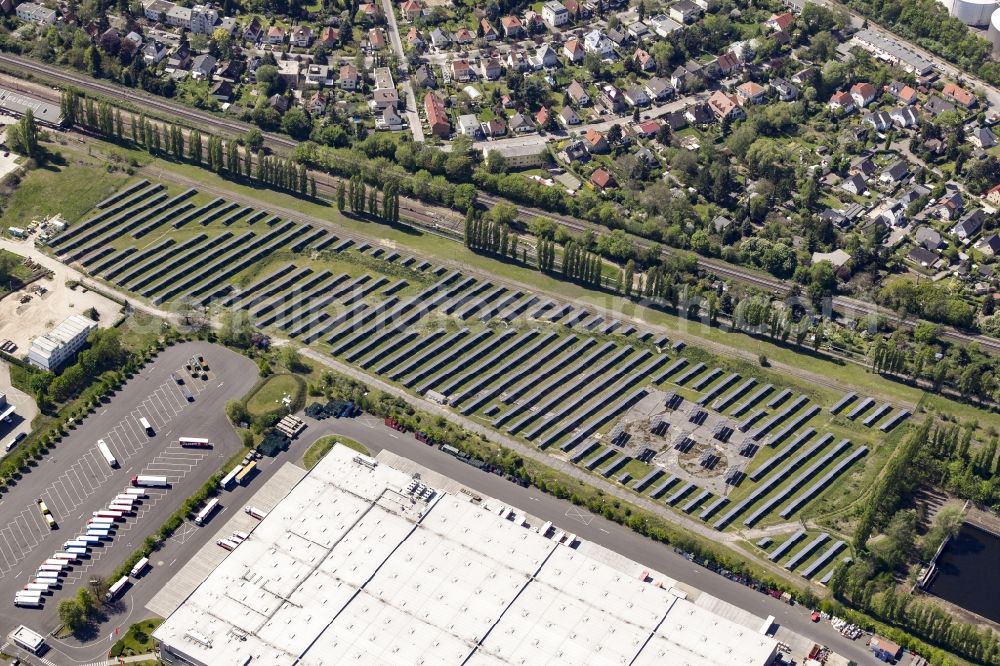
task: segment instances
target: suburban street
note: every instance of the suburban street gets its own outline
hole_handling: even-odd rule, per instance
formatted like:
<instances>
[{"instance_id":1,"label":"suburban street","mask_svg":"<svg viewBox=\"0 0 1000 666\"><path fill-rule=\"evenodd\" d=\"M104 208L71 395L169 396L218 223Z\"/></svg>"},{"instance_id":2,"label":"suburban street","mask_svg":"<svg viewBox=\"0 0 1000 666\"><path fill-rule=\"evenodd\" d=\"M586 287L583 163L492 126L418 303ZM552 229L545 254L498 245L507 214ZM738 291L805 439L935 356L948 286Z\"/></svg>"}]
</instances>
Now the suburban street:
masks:
<instances>
[{"instance_id":1,"label":"suburban street","mask_svg":"<svg viewBox=\"0 0 1000 666\"><path fill-rule=\"evenodd\" d=\"M391 0L381 0L382 9L388 20L388 31L390 42L399 62L398 71L406 76L402 83L404 90L406 105L405 111L414 142L424 142L424 137L419 112L419 108L410 78L408 62L402 44L396 18Z\"/></svg>"},{"instance_id":2,"label":"suburban street","mask_svg":"<svg viewBox=\"0 0 1000 666\"><path fill-rule=\"evenodd\" d=\"M58 625L57 603L94 577L107 577L241 446L223 411L227 401L245 393L258 376L254 362L225 348L200 341L171 346L123 386L106 405L84 421L0 498L0 594L6 601L0 607L0 635L6 635L21 623L45 634ZM18 608L11 604L15 592L30 582L37 567L53 553L61 551L63 542L82 533L90 513L107 507L109 501L129 485L130 476L143 473L168 477L169 489L149 489L136 515L119 524L113 540L102 543L72 568L60 588L50 595L41 609ZM185 377L185 384L195 397L187 402L170 373L182 373L185 362L193 355L203 355L210 366L207 380ZM182 449L175 441L181 435L205 437L215 444L212 450ZM118 462L118 468L111 468L96 450L97 439L104 439ZM58 523L52 531L45 524L35 500L43 499ZM137 422L143 416L152 424L155 434L149 437Z\"/></svg>"}]
</instances>

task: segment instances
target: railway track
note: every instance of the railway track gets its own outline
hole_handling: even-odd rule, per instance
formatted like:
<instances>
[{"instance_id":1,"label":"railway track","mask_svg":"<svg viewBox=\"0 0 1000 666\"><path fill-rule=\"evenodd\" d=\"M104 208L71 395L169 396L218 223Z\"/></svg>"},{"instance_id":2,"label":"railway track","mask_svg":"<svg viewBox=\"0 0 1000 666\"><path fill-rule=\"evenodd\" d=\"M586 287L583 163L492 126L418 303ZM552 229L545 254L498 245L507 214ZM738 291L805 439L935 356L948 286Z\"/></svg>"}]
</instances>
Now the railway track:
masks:
<instances>
[{"instance_id":1,"label":"railway track","mask_svg":"<svg viewBox=\"0 0 1000 666\"><path fill-rule=\"evenodd\" d=\"M221 118L214 114L196 110L147 93L110 83L10 54L0 54L0 65L38 75L65 85L123 100L131 104L185 119L203 128L213 128L220 135L241 136L253 126L241 121ZM696 257L699 270L773 292L782 298L792 292L792 285L782 280L761 274L753 270L702 257ZM441 207L431 206L415 199L401 198L401 205L408 217L438 233L443 229L452 234L460 233L459 222L452 218L454 212ZM903 318L872 303L836 295L832 300L833 309L849 316L859 317L877 314L895 326L914 328L922 321L912 317ZM552 220L575 232L609 233L611 229L595 223L522 205L515 205L521 220L526 222L537 217ZM985 351L1000 354L1000 340L982 335L965 333L949 326L941 326L941 338L963 344L976 343ZM263 132L265 144L276 153L289 154L299 143L289 137L271 132ZM340 179L321 172L313 172L318 192L334 198ZM507 201L498 197L477 192L477 200L488 208ZM650 247L651 242L635 238L635 244L641 248ZM674 254L673 249L661 248L661 256L668 257ZM57 91L52 91L52 98L58 97Z\"/></svg>"}]
</instances>

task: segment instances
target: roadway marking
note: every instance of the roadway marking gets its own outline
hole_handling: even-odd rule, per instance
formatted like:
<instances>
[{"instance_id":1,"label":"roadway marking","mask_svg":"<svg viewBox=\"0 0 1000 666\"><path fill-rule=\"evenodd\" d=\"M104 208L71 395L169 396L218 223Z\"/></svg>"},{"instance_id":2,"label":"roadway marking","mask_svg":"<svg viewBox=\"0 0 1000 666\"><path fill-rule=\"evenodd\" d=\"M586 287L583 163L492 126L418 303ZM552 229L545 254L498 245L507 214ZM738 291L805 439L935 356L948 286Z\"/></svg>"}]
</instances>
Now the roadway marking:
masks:
<instances>
[{"instance_id":1,"label":"roadway marking","mask_svg":"<svg viewBox=\"0 0 1000 666\"><path fill-rule=\"evenodd\" d=\"M579 509L578 507L573 506L568 509L565 514L566 517L578 521L588 527L594 518L594 515L588 511Z\"/></svg>"}]
</instances>

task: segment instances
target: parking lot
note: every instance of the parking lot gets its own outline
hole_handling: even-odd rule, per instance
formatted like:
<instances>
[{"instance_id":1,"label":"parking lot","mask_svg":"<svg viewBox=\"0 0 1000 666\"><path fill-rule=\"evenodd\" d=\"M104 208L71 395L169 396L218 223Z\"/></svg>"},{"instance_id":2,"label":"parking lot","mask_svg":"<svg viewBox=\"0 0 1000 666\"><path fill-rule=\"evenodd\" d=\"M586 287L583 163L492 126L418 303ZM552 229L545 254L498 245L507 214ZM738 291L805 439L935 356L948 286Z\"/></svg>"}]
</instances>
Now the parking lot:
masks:
<instances>
[{"instance_id":1,"label":"parking lot","mask_svg":"<svg viewBox=\"0 0 1000 666\"><path fill-rule=\"evenodd\" d=\"M22 622L44 634L58 625L57 602L73 593L77 584L96 576L106 577L228 459L241 446L224 413L225 402L242 395L257 378L256 366L248 359L219 346L199 342L179 344L168 349L128 382L108 404L86 420L0 499L0 629L5 635ZM126 487L134 473L168 477L169 489L149 489L136 515L119 524L114 540L92 550L39 610L13 607L13 593L29 582L39 564L82 531L87 519ZM193 378L182 370L188 358L203 354L210 368L206 379ZM182 449L175 440L182 435L204 437L213 441L213 449ZM112 470L96 448L97 439L104 439L120 465ZM49 530L35 502L43 499L58 523L57 529ZM182 374L194 400L188 401L170 373ZM155 432L151 437L139 426L139 418L146 418Z\"/></svg>"}]
</instances>

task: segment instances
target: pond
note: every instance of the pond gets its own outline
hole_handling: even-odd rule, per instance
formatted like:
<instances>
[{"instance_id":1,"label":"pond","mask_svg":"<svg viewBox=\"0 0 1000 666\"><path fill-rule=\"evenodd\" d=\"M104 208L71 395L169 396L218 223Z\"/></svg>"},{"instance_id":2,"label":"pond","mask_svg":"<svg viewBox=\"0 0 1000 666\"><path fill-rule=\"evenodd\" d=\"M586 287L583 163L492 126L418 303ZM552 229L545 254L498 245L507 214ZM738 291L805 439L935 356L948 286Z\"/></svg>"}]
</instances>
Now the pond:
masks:
<instances>
[{"instance_id":1,"label":"pond","mask_svg":"<svg viewBox=\"0 0 1000 666\"><path fill-rule=\"evenodd\" d=\"M958 535L949 542L937 560L938 571L928 591L941 598L996 622L1000 622L1000 537L969 523L963 525Z\"/></svg>"}]
</instances>

